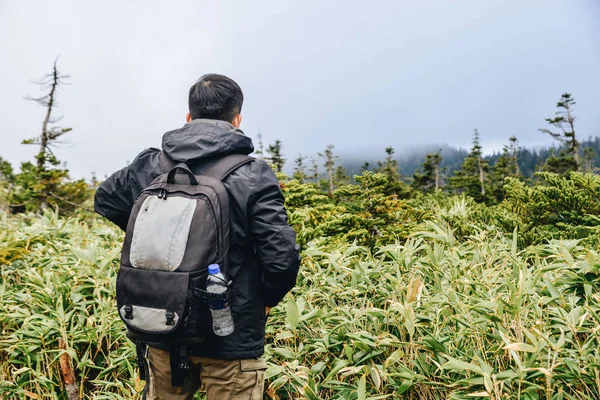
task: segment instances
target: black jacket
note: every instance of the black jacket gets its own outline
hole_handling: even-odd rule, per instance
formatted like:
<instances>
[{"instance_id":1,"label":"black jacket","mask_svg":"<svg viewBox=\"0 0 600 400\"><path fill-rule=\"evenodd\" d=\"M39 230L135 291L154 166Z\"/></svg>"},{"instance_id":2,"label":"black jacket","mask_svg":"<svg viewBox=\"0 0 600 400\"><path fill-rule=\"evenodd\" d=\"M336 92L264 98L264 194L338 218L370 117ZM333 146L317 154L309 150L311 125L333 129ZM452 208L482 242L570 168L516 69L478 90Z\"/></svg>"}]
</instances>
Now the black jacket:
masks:
<instances>
[{"instance_id":1,"label":"black jacket","mask_svg":"<svg viewBox=\"0 0 600 400\"><path fill-rule=\"evenodd\" d=\"M275 306L295 284L299 266L299 249L294 231L289 227L282 193L276 176L263 160L256 160L239 168L223 181L230 198L231 222L230 273L234 278L232 290L232 309L235 325L234 333L227 337L213 338L191 352L195 355L224 359L239 359L260 357L264 351L265 321L265 306ZM206 161L234 153L249 155L253 150L252 140L231 125L222 121L200 119L192 121L181 128L168 132L163 136L162 149L173 161L186 162L195 173L199 174L206 165ZM151 148L141 152L129 166L115 173L100 185L95 196L94 210L125 230L133 204L139 193L161 174L159 159L160 149Z\"/></svg>"}]
</instances>

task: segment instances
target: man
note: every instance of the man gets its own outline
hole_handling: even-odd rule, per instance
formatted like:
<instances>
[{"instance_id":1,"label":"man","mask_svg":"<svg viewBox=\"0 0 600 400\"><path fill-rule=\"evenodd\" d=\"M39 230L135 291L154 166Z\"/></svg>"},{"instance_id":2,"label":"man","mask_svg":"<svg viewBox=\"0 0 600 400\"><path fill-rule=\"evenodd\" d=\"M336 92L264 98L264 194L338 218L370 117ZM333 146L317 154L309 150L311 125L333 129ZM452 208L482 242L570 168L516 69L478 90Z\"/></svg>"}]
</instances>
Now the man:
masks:
<instances>
[{"instance_id":1,"label":"man","mask_svg":"<svg viewBox=\"0 0 600 400\"><path fill-rule=\"evenodd\" d=\"M230 336L211 338L189 351L190 372L183 387L172 387L169 351L148 346L147 358L149 373L146 392L147 399L192 399L202 382L206 387L209 400L226 399L263 399L265 364L263 359L266 317L271 307L275 306L295 284L299 266L299 249L294 231L288 225L283 196L276 176L265 162L257 159L238 168L223 181L230 199L231 241L229 253L230 271L233 280L231 305L235 329ZM184 127L165 133L162 140L162 152L175 162L185 162L195 174L201 174L206 165L226 155L237 154L249 155L254 150L252 142L240 129L243 95L240 87L231 78L215 74L209 74L201 77L189 90L189 110ZM125 231L133 204L140 192L162 173L159 157L161 150L152 147L139 154L129 166L115 173L99 186L95 198L95 210Z\"/></svg>"}]
</instances>

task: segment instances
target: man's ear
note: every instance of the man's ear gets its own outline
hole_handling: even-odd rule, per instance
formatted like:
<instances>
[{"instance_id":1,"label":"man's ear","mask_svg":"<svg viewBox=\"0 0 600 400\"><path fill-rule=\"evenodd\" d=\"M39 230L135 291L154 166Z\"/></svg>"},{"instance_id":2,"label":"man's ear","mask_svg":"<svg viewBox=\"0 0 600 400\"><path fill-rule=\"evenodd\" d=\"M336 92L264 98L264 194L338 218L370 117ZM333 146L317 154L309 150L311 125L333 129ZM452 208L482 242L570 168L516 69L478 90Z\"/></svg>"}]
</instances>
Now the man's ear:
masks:
<instances>
[{"instance_id":1,"label":"man's ear","mask_svg":"<svg viewBox=\"0 0 600 400\"><path fill-rule=\"evenodd\" d=\"M242 118L241 114L237 114L234 118L232 122L232 125L236 128L240 128L241 122L242 122Z\"/></svg>"},{"instance_id":2,"label":"man's ear","mask_svg":"<svg viewBox=\"0 0 600 400\"><path fill-rule=\"evenodd\" d=\"M191 114L189 111L186 115L186 123L189 123L192 119Z\"/></svg>"}]
</instances>

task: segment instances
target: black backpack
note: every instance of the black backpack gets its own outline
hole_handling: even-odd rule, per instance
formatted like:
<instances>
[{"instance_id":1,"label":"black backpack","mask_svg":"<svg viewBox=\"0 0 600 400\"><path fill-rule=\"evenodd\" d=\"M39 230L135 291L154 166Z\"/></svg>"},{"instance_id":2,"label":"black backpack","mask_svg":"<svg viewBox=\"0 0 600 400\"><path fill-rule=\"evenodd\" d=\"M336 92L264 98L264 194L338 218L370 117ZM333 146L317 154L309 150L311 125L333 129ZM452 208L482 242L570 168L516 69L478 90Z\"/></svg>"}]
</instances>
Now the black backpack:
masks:
<instances>
[{"instance_id":1,"label":"black backpack","mask_svg":"<svg viewBox=\"0 0 600 400\"><path fill-rule=\"evenodd\" d=\"M142 191L134 203L128 223L121 256L121 263L116 282L116 295L118 311L128 330L128 337L136 343L141 378L145 378L144 348L147 342L170 350L173 386L183 386L183 374L188 369L187 360L188 347L199 344L213 334L211 314L206 299L220 296L205 292L209 264L218 264L230 284L228 259L230 223L229 198L222 181L237 168L254 160L250 157L237 154L226 156L209 164L201 176L194 174L185 163L176 163L161 152L161 168L163 173Z\"/></svg>"}]
</instances>

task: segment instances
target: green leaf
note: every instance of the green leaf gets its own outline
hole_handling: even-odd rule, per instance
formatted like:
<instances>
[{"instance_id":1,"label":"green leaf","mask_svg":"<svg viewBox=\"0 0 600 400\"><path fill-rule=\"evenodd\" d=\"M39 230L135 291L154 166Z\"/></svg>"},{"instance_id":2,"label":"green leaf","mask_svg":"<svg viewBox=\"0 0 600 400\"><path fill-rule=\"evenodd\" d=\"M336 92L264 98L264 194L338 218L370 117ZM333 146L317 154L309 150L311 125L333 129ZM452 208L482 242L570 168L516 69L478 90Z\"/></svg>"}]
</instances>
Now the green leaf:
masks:
<instances>
[{"instance_id":1,"label":"green leaf","mask_svg":"<svg viewBox=\"0 0 600 400\"><path fill-rule=\"evenodd\" d=\"M358 394L358 400L366 400L366 377L363 375L359 380L357 392Z\"/></svg>"},{"instance_id":2,"label":"green leaf","mask_svg":"<svg viewBox=\"0 0 600 400\"><path fill-rule=\"evenodd\" d=\"M414 336L415 330L415 315L413 310L411 306L407 304L405 309L405 326L411 338Z\"/></svg>"},{"instance_id":3,"label":"green leaf","mask_svg":"<svg viewBox=\"0 0 600 400\"><path fill-rule=\"evenodd\" d=\"M290 297L287 302L286 305L286 313L287 321L291 328L295 330L297 328L299 321L299 317L298 308L296 302Z\"/></svg>"},{"instance_id":4,"label":"green leaf","mask_svg":"<svg viewBox=\"0 0 600 400\"><path fill-rule=\"evenodd\" d=\"M480 375L484 375L484 371L478 366L474 364L466 362L456 359L449 357L447 357L449 361L442 365L441 368L444 369L459 371L470 371L476 373Z\"/></svg>"},{"instance_id":5,"label":"green leaf","mask_svg":"<svg viewBox=\"0 0 600 400\"><path fill-rule=\"evenodd\" d=\"M400 386L397 390L397 394L402 394L404 393L413 386L413 381L409 380L403 380Z\"/></svg>"},{"instance_id":6,"label":"green leaf","mask_svg":"<svg viewBox=\"0 0 600 400\"><path fill-rule=\"evenodd\" d=\"M299 321L303 322L316 318L320 318L326 315L324 311L319 309L316 309L312 311L302 315L299 317Z\"/></svg>"},{"instance_id":7,"label":"green leaf","mask_svg":"<svg viewBox=\"0 0 600 400\"><path fill-rule=\"evenodd\" d=\"M289 349L285 348L272 348L271 352L285 359L295 359L296 357L294 353Z\"/></svg>"},{"instance_id":8,"label":"green leaf","mask_svg":"<svg viewBox=\"0 0 600 400\"><path fill-rule=\"evenodd\" d=\"M347 365L348 365L348 361L340 359L336 359L336 360L332 369L324 380L325 382L331 379L338 372Z\"/></svg>"}]
</instances>

